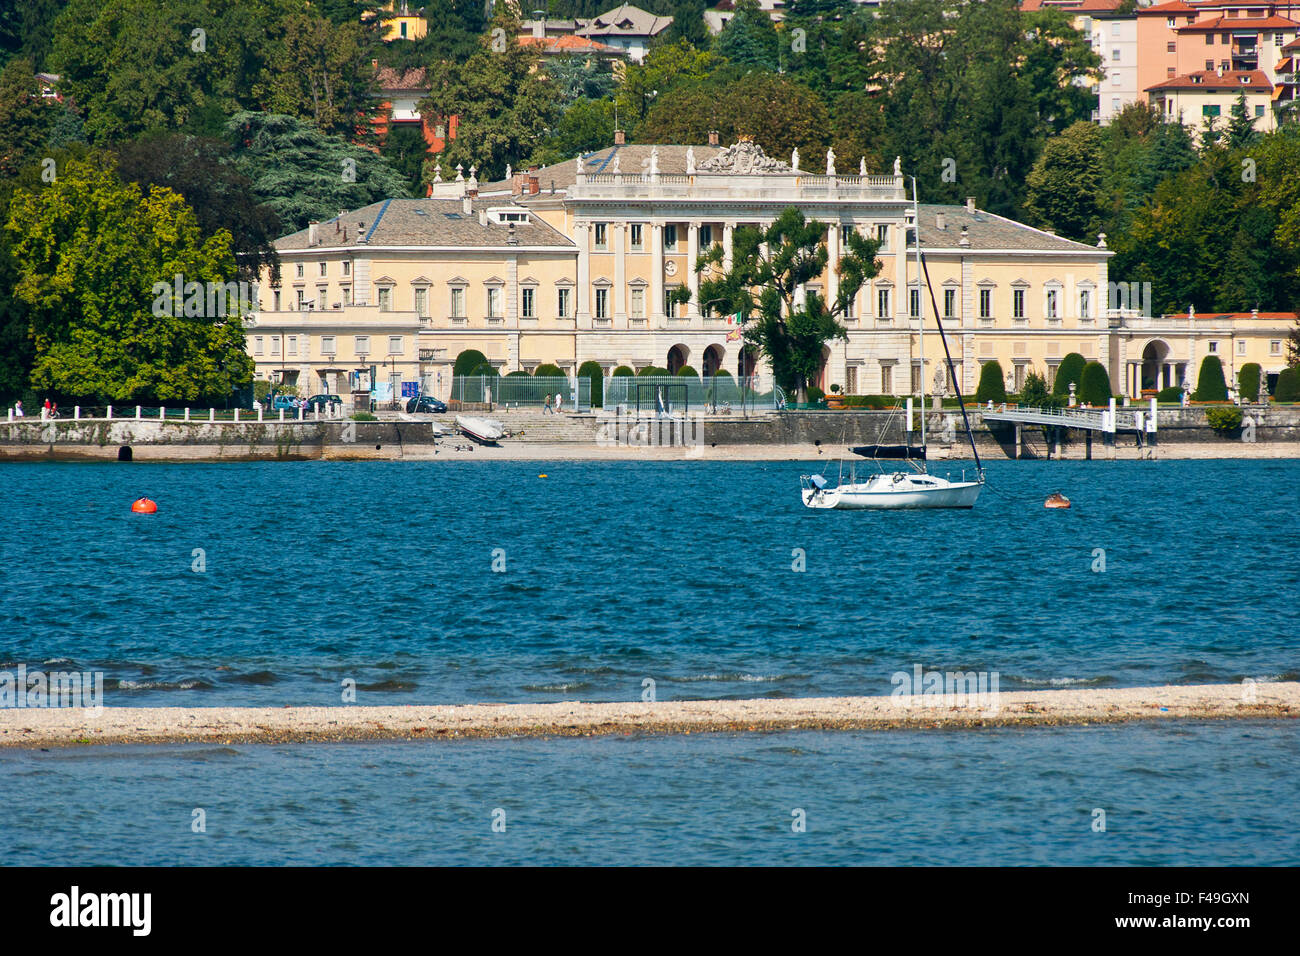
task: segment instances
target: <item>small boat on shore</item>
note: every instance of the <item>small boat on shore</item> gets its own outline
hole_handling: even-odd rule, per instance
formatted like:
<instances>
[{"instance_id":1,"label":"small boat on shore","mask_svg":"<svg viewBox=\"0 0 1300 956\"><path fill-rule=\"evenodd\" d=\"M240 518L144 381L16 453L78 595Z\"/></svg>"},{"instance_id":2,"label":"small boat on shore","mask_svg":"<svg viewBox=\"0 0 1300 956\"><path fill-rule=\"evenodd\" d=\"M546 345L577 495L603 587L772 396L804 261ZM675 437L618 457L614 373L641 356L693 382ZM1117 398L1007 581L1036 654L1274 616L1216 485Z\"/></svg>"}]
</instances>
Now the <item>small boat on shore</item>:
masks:
<instances>
[{"instance_id":1,"label":"small boat on shore","mask_svg":"<svg viewBox=\"0 0 1300 956\"><path fill-rule=\"evenodd\" d=\"M493 419L474 416L457 416L454 422L462 434L483 444L496 444L505 434L505 430L501 422Z\"/></svg>"}]
</instances>

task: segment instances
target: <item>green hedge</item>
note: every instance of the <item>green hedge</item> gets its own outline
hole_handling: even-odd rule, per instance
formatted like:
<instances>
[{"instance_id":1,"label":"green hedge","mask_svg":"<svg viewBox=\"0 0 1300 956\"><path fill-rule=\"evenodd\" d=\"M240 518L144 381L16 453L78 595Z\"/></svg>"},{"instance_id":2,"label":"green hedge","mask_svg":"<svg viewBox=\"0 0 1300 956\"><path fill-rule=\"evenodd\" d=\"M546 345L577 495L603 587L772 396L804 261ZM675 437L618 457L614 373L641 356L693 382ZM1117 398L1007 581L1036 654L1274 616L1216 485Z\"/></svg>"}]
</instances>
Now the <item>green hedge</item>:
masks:
<instances>
[{"instance_id":1,"label":"green hedge","mask_svg":"<svg viewBox=\"0 0 1300 956\"><path fill-rule=\"evenodd\" d=\"M549 363L543 363L537 367L533 373L535 377L566 377L564 372L556 365Z\"/></svg>"},{"instance_id":2,"label":"green hedge","mask_svg":"<svg viewBox=\"0 0 1300 956\"><path fill-rule=\"evenodd\" d=\"M1239 394L1243 401L1254 401L1258 399L1261 386L1262 370L1260 364L1251 362L1243 365L1238 374L1238 380Z\"/></svg>"},{"instance_id":3,"label":"green hedge","mask_svg":"<svg viewBox=\"0 0 1300 956\"><path fill-rule=\"evenodd\" d=\"M1053 394L1061 396L1069 396L1069 384L1072 382L1081 387L1083 371L1087 363L1083 356L1076 352L1071 352L1065 356L1058 368L1053 388Z\"/></svg>"},{"instance_id":4,"label":"green hedge","mask_svg":"<svg viewBox=\"0 0 1300 956\"><path fill-rule=\"evenodd\" d=\"M1279 402L1300 402L1300 368L1294 367L1289 367L1282 370L1278 377L1274 391L1274 399Z\"/></svg>"},{"instance_id":5,"label":"green hedge","mask_svg":"<svg viewBox=\"0 0 1300 956\"><path fill-rule=\"evenodd\" d=\"M489 363L484 362L472 370L469 374L472 377L499 377L499 371Z\"/></svg>"},{"instance_id":6,"label":"green hedge","mask_svg":"<svg viewBox=\"0 0 1300 956\"><path fill-rule=\"evenodd\" d=\"M1080 403L1085 403L1095 406L1107 406L1113 395L1108 374L1104 366L1097 361L1087 362L1082 372L1080 387L1075 394Z\"/></svg>"},{"instance_id":7,"label":"green hedge","mask_svg":"<svg viewBox=\"0 0 1300 956\"><path fill-rule=\"evenodd\" d=\"M635 377L636 373L631 367L624 365L620 365L613 370L612 376L629 377Z\"/></svg>"},{"instance_id":8,"label":"green hedge","mask_svg":"<svg viewBox=\"0 0 1300 956\"><path fill-rule=\"evenodd\" d=\"M975 398L978 403L985 403L991 400L995 403L1002 403L1006 401L1006 395L1003 370L1000 364L996 359L982 364Z\"/></svg>"},{"instance_id":9,"label":"green hedge","mask_svg":"<svg viewBox=\"0 0 1300 956\"><path fill-rule=\"evenodd\" d=\"M1158 402L1163 403L1181 403L1183 392L1182 388L1178 386L1170 386L1159 391L1156 397Z\"/></svg>"},{"instance_id":10,"label":"green hedge","mask_svg":"<svg viewBox=\"0 0 1300 956\"><path fill-rule=\"evenodd\" d=\"M1195 392L1191 396L1194 401L1202 402L1228 401L1228 393L1221 360L1216 355L1207 355L1201 365L1197 380Z\"/></svg>"},{"instance_id":11,"label":"green hedge","mask_svg":"<svg viewBox=\"0 0 1300 956\"><path fill-rule=\"evenodd\" d=\"M808 404L812 405L820 403L824 400L824 392L819 387L809 385L806 390Z\"/></svg>"},{"instance_id":12,"label":"green hedge","mask_svg":"<svg viewBox=\"0 0 1300 956\"><path fill-rule=\"evenodd\" d=\"M667 369L654 366L647 366L637 373L638 377L657 376L668 377L670 374Z\"/></svg>"},{"instance_id":13,"label":"green hedge","mask_svg":"<svg viewBox=\"0 0 1300 956\"><path fill-rule=\"evenodd\" d=\"M1211 428L1220 433L1231 433L1240 428L1243 421L1243 413L1239 407L1232 406L1230 407L1215 407L1207 410L1207 421Z\"/></svg>"},{"instance_id":14,"label":"green hedge","mask_svg":"<svg viewBox=\"0 0 1300 956\"><path fill-rule=\"evenodd\" d=\"M521 370L515 370L507 373L505 377L531 377L527 371Z\"/></svg>"},{"instance_id":15,"label":"green hedge","mask_svg":"<svg viewBox=\"0 0 1300 956\"><path fill-rule=\"evenodd\" d=\"M683 365L676 374L680 377L687 377L700 378L699 373L692 367L688 365Z\"/></svg>"},{"instance_id":16,"label":"green hedge","mask_svg":"<svg viewBox=\"0 0 1300 956\"><path fill-rule=\"evenodd\" d=\"M596 361L590 360L581 364L577 373L579 378L587 378L590 382L590 402L592 407L603 407L603 380L604 374L602 366Z\"/></svg>"},{"instance_id":17,"label":"green hedge","mask_svg":"<svg viewBox=\"0 0 1300 956\"><path fill-rule=\"evenodd\" d=\"M488 361L486 357L481 351L471 349L460 352L453 365L453 376L464 376L476 374L475 370Z\"/></svg>"}]
</instances>

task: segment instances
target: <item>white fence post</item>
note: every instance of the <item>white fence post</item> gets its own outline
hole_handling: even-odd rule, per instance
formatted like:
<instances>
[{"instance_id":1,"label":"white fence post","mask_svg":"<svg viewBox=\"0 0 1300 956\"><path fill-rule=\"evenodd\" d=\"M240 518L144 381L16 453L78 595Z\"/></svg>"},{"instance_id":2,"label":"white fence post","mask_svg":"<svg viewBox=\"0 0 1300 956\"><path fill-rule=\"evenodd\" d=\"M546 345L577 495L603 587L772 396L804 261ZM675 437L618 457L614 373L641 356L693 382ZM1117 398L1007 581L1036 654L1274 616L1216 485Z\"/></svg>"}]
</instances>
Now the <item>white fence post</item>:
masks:
<instances>
[{"instance_id":1,"label":"white fence post","mask_svg":"<svg viewBox=\"0 0 1300 956\"><path fill-rule=\"evenodd\" d=\"M279 420L282 424L284 421L284 409L280 407L279 412Z\"/></svg>"},{"instance_id":2,"label":"white fence post","mask_svg":"<svg viewBox=\"0 0 1300 956\"><path fill-rule=\"evenodd\" d=\"M209 422L215 422L215 409L210 406L209 415Z\"/></svg>"},{"instance_id":3,"label":"white fence post","mask_svg":"<svg viewBox=\"0 0 1300 956\"><path fill-rule=\"evenodd\" d=\"M297 417L299 421L303 421L304 410L302 406L298 406L297 411Z\"/></svg>"},{"instance_id":4,"label":"white fence post","mask_svg":"<svg viewBox=\"0 0 1300 956\"><path fill-rule=\"evenodd\" d=\"M106 406L106 419L111 421L113 416L113 407L111 404Z\"/></svg>"},{"instance_id":5,"label":"white fence post","mask_svg":"<svg viewBox=\"0 0 1300 956\"><path fill-rule=\"evenodd\" d=\"M238 423L240 420L240 409L235 407L234 412L234 422Z\"/></svg>"},{"instance_id":6,"label":"white fence post","mask_svg":"<svg viewBox=\"0 0 1300 956\"><path fill-rule=\"evenodd\" d=\"M186 407L184 411L184 421L189 423L190 419L190 415L191 411L189 407Z\"/></svg>"},{"instance_id":7,"label":"white fence post","mask_svg":"<svg viewBox=\"0 0 1300 956\"><path fill-rule=\"evenodd\" d=\"M161 406L159 410L159 421L165 420L166 414L165 416L166 411L165 406Z\"/></svg>"},{"instance_id":8,"label":"white fence post","mask_svg":"<svg viewBox=\"0 0 1300 956\"><path fill-rule=\"evenodd\" d=\"M74 407L74 420L80 420L80 405Z\"/></svg>"},{"instance_id":9,"label":"white fence post","mask_svg":"<svg viewBox=\"0 0 1300 956\"><path fill-rule=\"evenodd\" d=\"M137 404L135 418L139 421L142 417L142 407Z\"/></svg>"},{"instance_id":10,"label":"white fence post","mask_svg":"<svg viewBox=\"0 0 1300 956\"><path fill-rule=\"evenodd\" d=\"M263 414L263 409L258 407L257 412L257 419L259 423L264 421Z\"/></svg>"}]
</instances>

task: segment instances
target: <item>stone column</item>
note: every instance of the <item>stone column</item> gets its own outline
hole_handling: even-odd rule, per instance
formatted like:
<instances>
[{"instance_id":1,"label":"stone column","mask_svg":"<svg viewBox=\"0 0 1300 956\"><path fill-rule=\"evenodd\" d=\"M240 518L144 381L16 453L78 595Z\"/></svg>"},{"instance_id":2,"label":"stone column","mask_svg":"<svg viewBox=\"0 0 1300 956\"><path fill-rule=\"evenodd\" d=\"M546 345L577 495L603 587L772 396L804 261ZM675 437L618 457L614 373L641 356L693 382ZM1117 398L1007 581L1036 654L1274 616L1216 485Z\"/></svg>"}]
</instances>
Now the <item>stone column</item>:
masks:
<instances>
[{"instance_id":1,"label":"stone column","mask_svg":"<svg viewBox=\"0 0 1300 956\"><path fill-rule=\"evenodd\" d=\"M839 293L837 267L841 256L840 243L840 232L842 225L837 219L828 226L828 257L826 299L829 305L833 305Z\"/></svg>"},{"instance_id":2,"label":"stone column","mask_svg":"<svg viewBox=\"0 0 1300 956\"><path fill-rule=\"evenodd\" d=\"M664 323L664 282L663 225L655 222L651 227L651 246L652 260L650 293L651 301L648 305L648 313L652 320L652 327L662 328Z\"/></svg>"},{"instance_id":3,"label":"stone column","mask_svg":"<svg viewBox=\"0 0 1300 956\"><path fill-rule=\"evenodd\" d=\"M686 270L687 285L691 294L691 300L686 312L689 319L697 319L703 314L698 301L699 283L699 277L695 270L695 264L699 254L699 224L691 221L688 225L688 242Z\"/></svg>"},{"instance_id":4,"label":"stone column","mask_svg":"<svg viewBox=\"0 0 1300 956\"><path fill-rule=\"evenodd\" d=\"M723 261L724 269L729 272L733 264L733 236L735 227L735 223L729 221L724 224L724 256Z\"/></svg>"},{"instance_id":5,"label":"stone column","mask_svg":"<svg viewBox=\"0 0 1300 956\"><path fill-rule=\"evenodd\" d=\"M626 226L621 222L611 223L615 254L615 262L614 283L613 324L615 328L626 329L628 325L627 307L628 293L625 280Z\"/></svg>"},{"instance_id":6,"label":"stone column","mask_svg":"<svg viewBox=\"0 0 1300 956\"><path fill-rule=\"evenodd\" d=\"M584 223L577 223L574 227L576 244L578 248L576 302L575 309L576 325L578 329L591 329L590 282L590 246L588 236L589 226Z\"/></svg>"}]
</instances>

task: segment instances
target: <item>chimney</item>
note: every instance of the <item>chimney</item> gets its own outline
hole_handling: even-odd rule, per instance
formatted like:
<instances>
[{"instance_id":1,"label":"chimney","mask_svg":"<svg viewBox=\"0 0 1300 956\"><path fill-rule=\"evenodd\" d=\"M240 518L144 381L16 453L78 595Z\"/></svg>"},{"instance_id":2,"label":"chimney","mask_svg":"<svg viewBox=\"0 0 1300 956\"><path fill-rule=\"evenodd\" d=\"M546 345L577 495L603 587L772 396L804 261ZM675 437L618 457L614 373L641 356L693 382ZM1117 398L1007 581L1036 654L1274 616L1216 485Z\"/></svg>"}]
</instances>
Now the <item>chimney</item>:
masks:
<instances>
[{"instance_id":1,"label":"chimney","mask_svg":"<svg viewBox=\"0 0 1300 956\"><path fill-rule=\"evenodd\" d=\"M472 199L470 194L466 192L462 199L462 211L463 215L468 216L472 214Z\"/></svg>"},{"instance_id":2,"label":"chimney","mask_svg":"<svg viewBox=\"0 0 1300 956\"><path fill-rule=\"evenodd\" d=\"M309 240L308 238L309 246L314 246L318 245L320 241L319 230L319 221L311 220L308 224Z\"/></svg>"},{"instance_id":3,"label":"chimney","mask_svg":"<svg viewBox=\"0 0 1300 956\"><path fill-rule=\"evenodd\" d=\"M621 129L614 130L614 145L619 146L625 145L625 131Z\"/></svg>"},{"instance_id":4,"label":"chimney","mask_svg":"<svg viewBox=\"0 0 1300 956\"><path fill-rule=\"evenodd\" d=\"M542 17L533 20L532 25L532 36L535 38L545 38L545 29L546 23L545 16L543 13Z\"/></svg>"},{"instance_id":5,"label":"chimney","mask_svg":"<svg viewBox=\"0 0 1300 956\"><path fill-rule=\"evenodd\" d=\"M540 191L540 181L538 176L530 173L528 176L528 187L527 191L529 195L537 195Z\"/></svg>"},{"instance_id":6,"label":"chimney","mask_svg":"<svg viewBox=\"0 0 1300 956\"><path fill-rule=\"evenodd\" d=\"M714 130L710 130L708 134L708 144L713 147L718 147L720 144L720 135L718 131Z\"/></svg>"},{"instance_id":7,"label":"chimney","mask_svg":"<svg viewBox=\"0 0 1300 956\"><path fill-rule=\"evenodd\" d=\"M936 214L936 228L939 230L945 230L946 226L945 213L940 212Z\"/></svg>"},{"instance_id":8,"label":"chimney","mask_svg":"<svg viewBox=\"0 0 1300 956\"><path fill-rule=\"evenodd\" d=\"M973 215L976 211L976 202L975 197L966 197L966 210L968 214Z\"/></svg>"}]
</instances>

